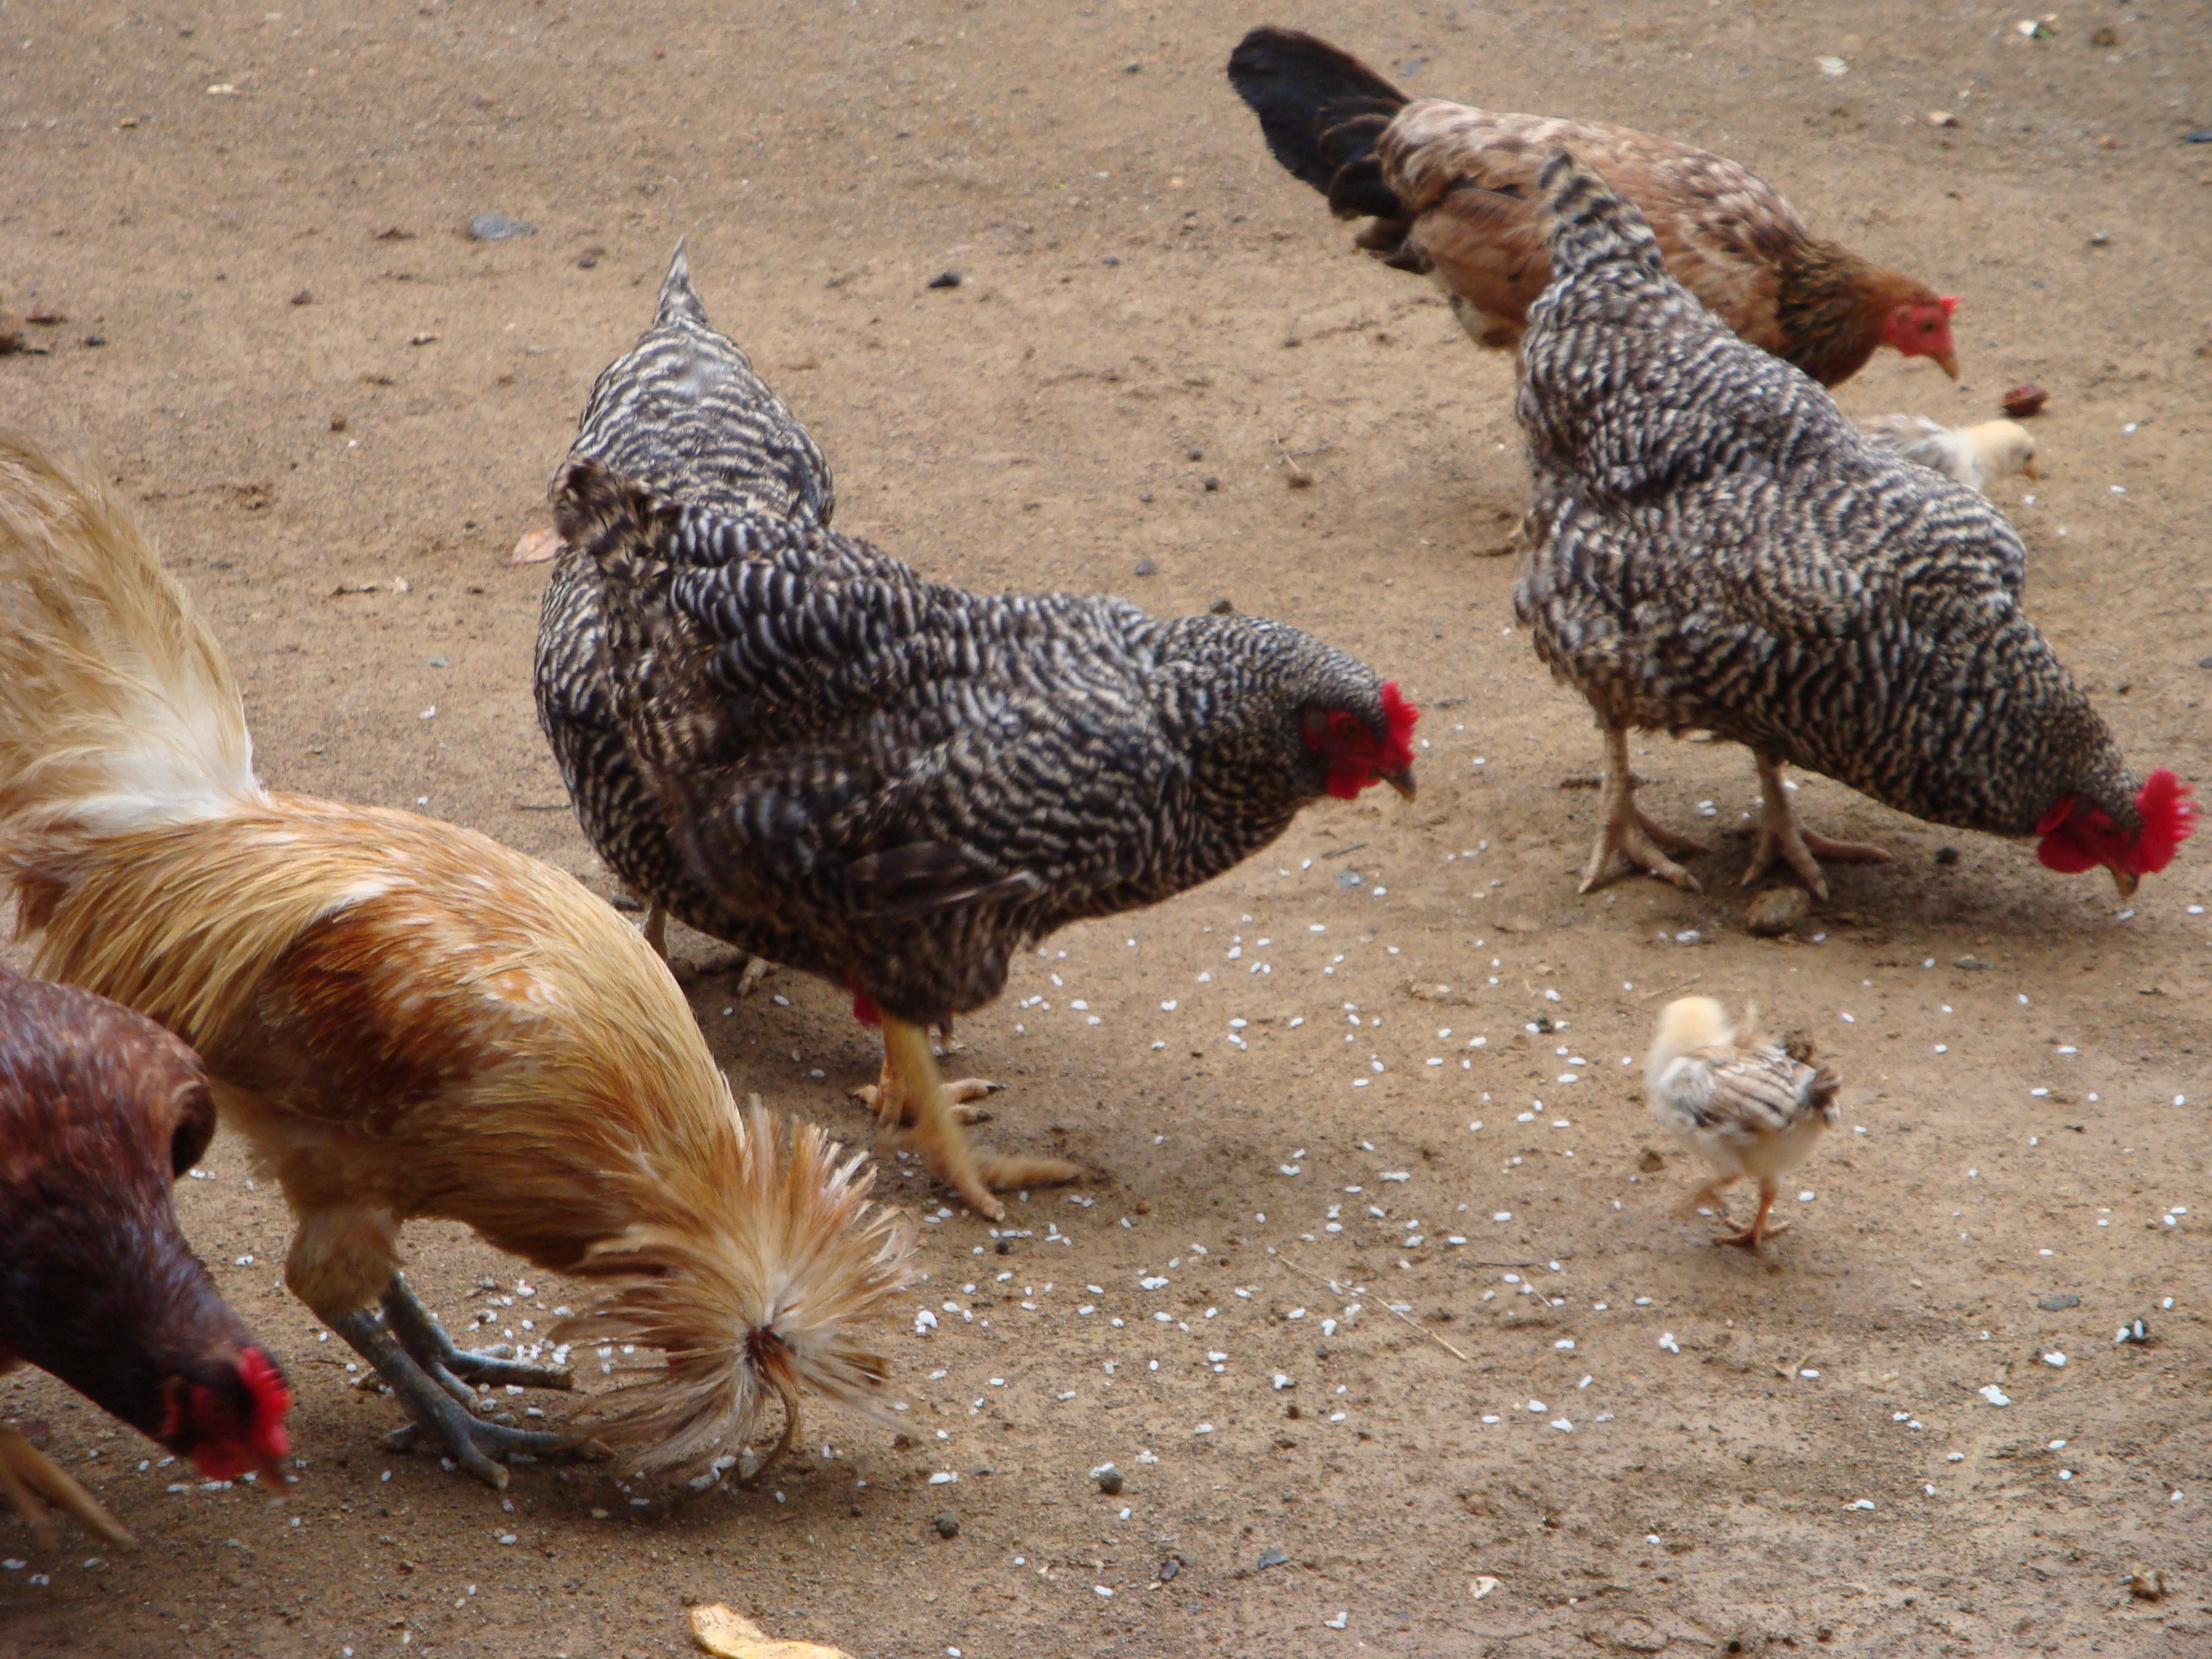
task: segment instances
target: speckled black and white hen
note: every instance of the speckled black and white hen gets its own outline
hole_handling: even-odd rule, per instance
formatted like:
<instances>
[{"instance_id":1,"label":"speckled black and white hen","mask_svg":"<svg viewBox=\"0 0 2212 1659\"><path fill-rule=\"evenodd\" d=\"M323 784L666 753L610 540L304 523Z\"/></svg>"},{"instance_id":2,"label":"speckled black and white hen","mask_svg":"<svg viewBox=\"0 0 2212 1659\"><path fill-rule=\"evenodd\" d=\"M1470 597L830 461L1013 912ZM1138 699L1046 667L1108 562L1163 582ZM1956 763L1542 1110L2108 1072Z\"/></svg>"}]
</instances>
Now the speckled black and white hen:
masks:
<instances>
[{"instance_id":1,"label":"speckled black and white hen","mask_svg":"<svg viewBox=\"0 0 2212 1659\"><path fill-rule=\"evenodd\" d=\"M654 332L599 381L576 448L553 489L564 553L546 601L538 657L540 709L594 844L648 898L703 932L851 988L861 1018L882 1018L887 1059L874 1105L978 1211L1004 1214L989 1189L1073 1176L1060 1160L974 1158L923 1029L998 996L1012 954L1068 923L1158 902L1221 873L1279 836L1302 807L1325 794L1350 799L1376 781L1411 792L1411 705L1359 662L1290 626L1234 615L1159 621L1109 597L985 594L927 581L872 545L827 528L829 485L811 443L747 368L733 347L707 331L678 263L665 289ZM690 353L654 343L667 331L696 331ZM685 434L680 460L653 428Z\"/></svg>"},{"instance_id":2,"label":"speckled black and white hen","mask_svg":"<svg viewBox=\"0 0 2212 1659\"><path fill-rule=\"evenodd\" d=\"M1553 280L1530 313L1517 404L1534 483L1515 605L1544 662L1589 698L1607 738L1601 830L1583 886L1601 880L1615 852L1687 889L1698 884L1668 854L1695 849L1638 812L1626 759L1626 731L1705 728L1753 750L1765 799L1748 882L1779 855L1825 896L1818 858L1881 860L1879 849L1826 841L1795 824L1778 770L1785 762L1820 772L1923 820L2005 836L2039 836L2042 862L2062 872L2109 867L2123 895L2170 860L2193 815L2172 773L2132 774L2109 730L2020 606L2025 550L2005 519L1972 490L1870 446L1812 378L1744 343L1669 276L1643 217L1563 151L1543 169Z\"/></svg>"},{"instance_id":3,"label":"speckled black and white hen","mask_svg":"<svg viewBox=\"0 0 2212 1659\"><path fill-rule=\"evenodd\" d=\"M712 328L690 282L687 253L680 242L659 291L653 323L632 349L597 378L570 453L677 499L732 514L766 514L826 527L835 510L835 491L826 461L813 441L733 341ZM653 895L681 888L681 872L634 764L597 665L603 646L595 573L575 560L563 558L544 597L535 680L539 715L586 834L608 863L647 903L646 937L665 957L666 907ZM747 969L747 989L765 964L757 958Z\"/></svg>"}]
</instances>

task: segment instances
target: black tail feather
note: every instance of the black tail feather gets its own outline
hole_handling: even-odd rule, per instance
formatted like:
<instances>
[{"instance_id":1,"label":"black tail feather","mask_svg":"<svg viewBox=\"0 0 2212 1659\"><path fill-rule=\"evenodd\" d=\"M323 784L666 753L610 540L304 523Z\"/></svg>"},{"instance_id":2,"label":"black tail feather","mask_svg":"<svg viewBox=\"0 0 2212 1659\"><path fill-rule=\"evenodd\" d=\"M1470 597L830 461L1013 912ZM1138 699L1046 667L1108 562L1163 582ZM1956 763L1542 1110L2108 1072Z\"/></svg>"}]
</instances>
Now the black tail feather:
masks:
<instances>
[{"instance_id":1,"label":"black tail feather","mask_svg":"<svg viewBox=\"0 0 2212 1659\"><path fill-rule=\"evenodd\" d=\"M1383 182L1374 149L1378 137L1408 100L1406 94L1349 53L1302 32L1261 25L1249 33L1231 55L1227 71L1234 89L1259 118L1270 151L1289 173L1326 195L1337 216L1402 217L1404 206Z\"/></svg>"}]
</instances>

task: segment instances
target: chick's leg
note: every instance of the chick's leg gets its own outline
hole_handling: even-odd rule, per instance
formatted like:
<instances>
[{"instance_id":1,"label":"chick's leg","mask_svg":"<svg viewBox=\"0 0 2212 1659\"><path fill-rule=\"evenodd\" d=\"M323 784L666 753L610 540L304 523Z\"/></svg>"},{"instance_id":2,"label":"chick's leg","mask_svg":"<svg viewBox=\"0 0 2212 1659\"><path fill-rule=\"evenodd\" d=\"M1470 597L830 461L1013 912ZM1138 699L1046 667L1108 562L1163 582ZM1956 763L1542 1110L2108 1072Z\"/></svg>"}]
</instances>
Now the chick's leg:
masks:
<instances>
[{"instance_id":1,"label":"chick's leg","mask_svg":"<svg viewBox=\"0 0 2212 1659\"><path fill-rule=\"evenodd\" d=\"M1703 891L1697 879L1667 855L1670 853L1700 853L1707 850L1703 844L1664 829L1644 817L1634 803L1635 787L1627 757L1626 730L1608 726L1605 731L1607 746L1600 804L1604 820L1578 890L1587 894L1609 878L1614 854L1692 893Z\"/></svg>"},{"instance_id":2,"label":"chick's leg","mask_svg":"<svg viewBox=\"0 0 2212 1659\"><path fill-rule=\"evenodd\" d=\"M1736 1232L1721 1236L1715 1240L1717 1243L1738 1246L1756 1250L1763 1239L1789 1231L1790 1224L1785 1221L1770 1218L1770 1213L1779 1184L1774 1178L1761 1180L1757 1210L1750 1224Z\"/></svg>"},{"instance_id":3,"label":"chick's leg","mask_svg":"<svg viewBox=\"0 0 2212 1659\"><path fill-rule=\"evenodd\" d=\"M112 1544L123 1547L136 1540L76 1480L15 1430L0 1427L0 1492L25 1518L50 1548L58 1543L46 1505L51 1504L73 1516L88 1529Z\"/></svg>"},{"instance_id":4,"label":"chick's leg","mask_svg":"<svg viewBox=\"0 0 2212 1659\"><path fill-rule=\"evenodd\" d=\"M1693 1219L1702 1210L1710 1207L1725 1224L1729 1219L1726 1205L1721 1195L1724 1189L1734 1183L1736 1176L1725 1176L1711 1180L1685 1199L1675 1213L1683 1220Z\"/></svg>"},{"instance_id":5,"label":"chick's leg","mask_svg":"<svg viewBox=\"0 0 2212 1659\"><path fill-rule=\"evenodd\" d=\"M1832 841L1797 825L1779 772L1780 763L1767 756L1754 756L1763 799L1752 860L1741 881L1747 886L1755 881L1778 856L1790 864L1815 896L1826 902L1830 893L1817 860L1825 858L1844 862L1887 862L1891 854L1875 846Z\"/></svg>"},{"instance_id":6,"label":"chick's leg","mask_svg":"<svg viewBox=\"0 0 2212 1659\"><path fill-rule=\"evenodd\" d=\"M573 1373L560 1366L542 1366L489 1353L475 1352L459 1348L400 1274L395 1273L383 1293L382 1304L387 1326L409 1354L425 1372L441 1382L487 1383L555 1389L573 1389ZM467 1399L465 1389L459 1397Z\"/></svg>"},{"instance_id":7,"label":"chick's leg","mask_svg":"<svg viewBox=\"0 0 2212 1659\"><path fill-rule=\"evenodd\" d=\"M941 1078L925 1030L888 1015L882 1021L886 1058L881 1081L873 1090L858 1091L876 1110L879 1129L904 1128L906 1143L923 1155L932 1169L978 1212L994 1221L1005 1219L1005 1207L990 1191L1072 1182L1080 1177L1079 1167L1060 1159L1001 1157L978 1160L963 1130L962 1104L990 1086L971 1079L947 1086Z\"/></svg>"}]
</instances>

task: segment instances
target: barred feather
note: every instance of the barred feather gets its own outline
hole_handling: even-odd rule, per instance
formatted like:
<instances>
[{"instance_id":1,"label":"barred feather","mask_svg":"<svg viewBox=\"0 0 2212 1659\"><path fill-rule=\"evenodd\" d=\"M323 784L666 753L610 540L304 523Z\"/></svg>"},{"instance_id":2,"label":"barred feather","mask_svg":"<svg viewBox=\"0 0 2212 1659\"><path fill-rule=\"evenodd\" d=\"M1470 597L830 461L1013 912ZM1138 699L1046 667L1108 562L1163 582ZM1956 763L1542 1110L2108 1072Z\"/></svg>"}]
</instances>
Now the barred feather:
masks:
<instances>
[{"instance_id":1,"label":"barred feather","mask_svg":"<svg viewBox=\"0 0 2212 1659\"><path fill-rule=\"evenodd\" d=\"M1677 732L1698 727L1830 777L1925 821L2009 836L2030 836L2055 801L2076 797L2134 831L2142 780L2128 770L2109 730L2019 605L2026 552L2007 520L1973 491L1872 447L1808 375L1744 343L1665 272L1643 216L1562 151L1544 171L1556 278L1531 313L1517 405L1534 484L1515 604L1543 660L1587 697L1605 724Z\"/></svg>"},{"instance_id":2,"label":"barred feather","mask_svg":"<svg viewBox=\"0 0 2212 1659\"><path fill-rule=\"evenodd\" d=\"M1155 902L1212 878L1269 842L1356 761L1357 782L1410 775L1409 711L1362 664L1295 629L1255 618L1210 616L1159 623L1119 599L1063 594L984 595L934 583L794 502L788 512L740 504L701 480L759 474L765 416L696 410L724 448L681 471L656 467L657 436L609 434L617 408L651 421L659 392L623 386L653 368L635 353L604 375L554 499L565 553L545 599L537 661L540 714L589 838L623 878L682 921L758 955L854 985L885 1012L917 1025L980 1006L1000 993L1012 953L1067 922ZM646 456L642 477L605 464L617 453Z\"/></svg>"}]
</instances>

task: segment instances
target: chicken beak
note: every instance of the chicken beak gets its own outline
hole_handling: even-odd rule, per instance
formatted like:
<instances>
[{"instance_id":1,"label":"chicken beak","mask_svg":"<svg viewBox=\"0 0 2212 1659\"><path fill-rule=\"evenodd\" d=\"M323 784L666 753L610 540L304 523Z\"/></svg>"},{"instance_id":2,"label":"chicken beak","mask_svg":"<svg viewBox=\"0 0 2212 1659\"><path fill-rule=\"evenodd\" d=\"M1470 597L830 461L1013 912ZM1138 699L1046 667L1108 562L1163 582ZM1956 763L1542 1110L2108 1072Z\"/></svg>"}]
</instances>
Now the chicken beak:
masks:
<instances>
[{"instance_id":1,"label":"chicken beak","mask_svg":"<svg viewBox=\"0 0 2212 1659\"><path fill-rule=\"evenodd\" d=\"M1955 353L1948 350L1931 354L1940 368L1955 382L1959 378L1960 371Z\"/></svg>"},{"instance_id":2,"label":"chicken beak","mask_svg":"<svg viewBox=\"0 0 2212 1659\"><path fill-rule=\"evenodd\" d=\"M2021 471L2025 477L2032 481L2039 481L2040 474L2033 456L2023 460L2021 465Z\"/></svg>"},{"instance_id":3,"label":"chicken beak","mask_svg":"<svg viewBox=\"0 0 2212 1659\"><path fill-rule=\"evenodd\" d=\"M2139 884L2139 878L2135 872L2125 870L2117 866L2110 866L2111 869L2120 898L2124 901L2133 896Z\"/></svg>"},{"instance_id":4,"label":"chicken beak","mask_svg":"<svg viewBox=\"0 0 2212 1659\"><path fill-rule=\"evenodd\" d=\"M1382 780L1406 800L1412 801L1416 799L1416 781L1411 766L1395 774L1387 775Z\"/></svg>"}]
</instances>

